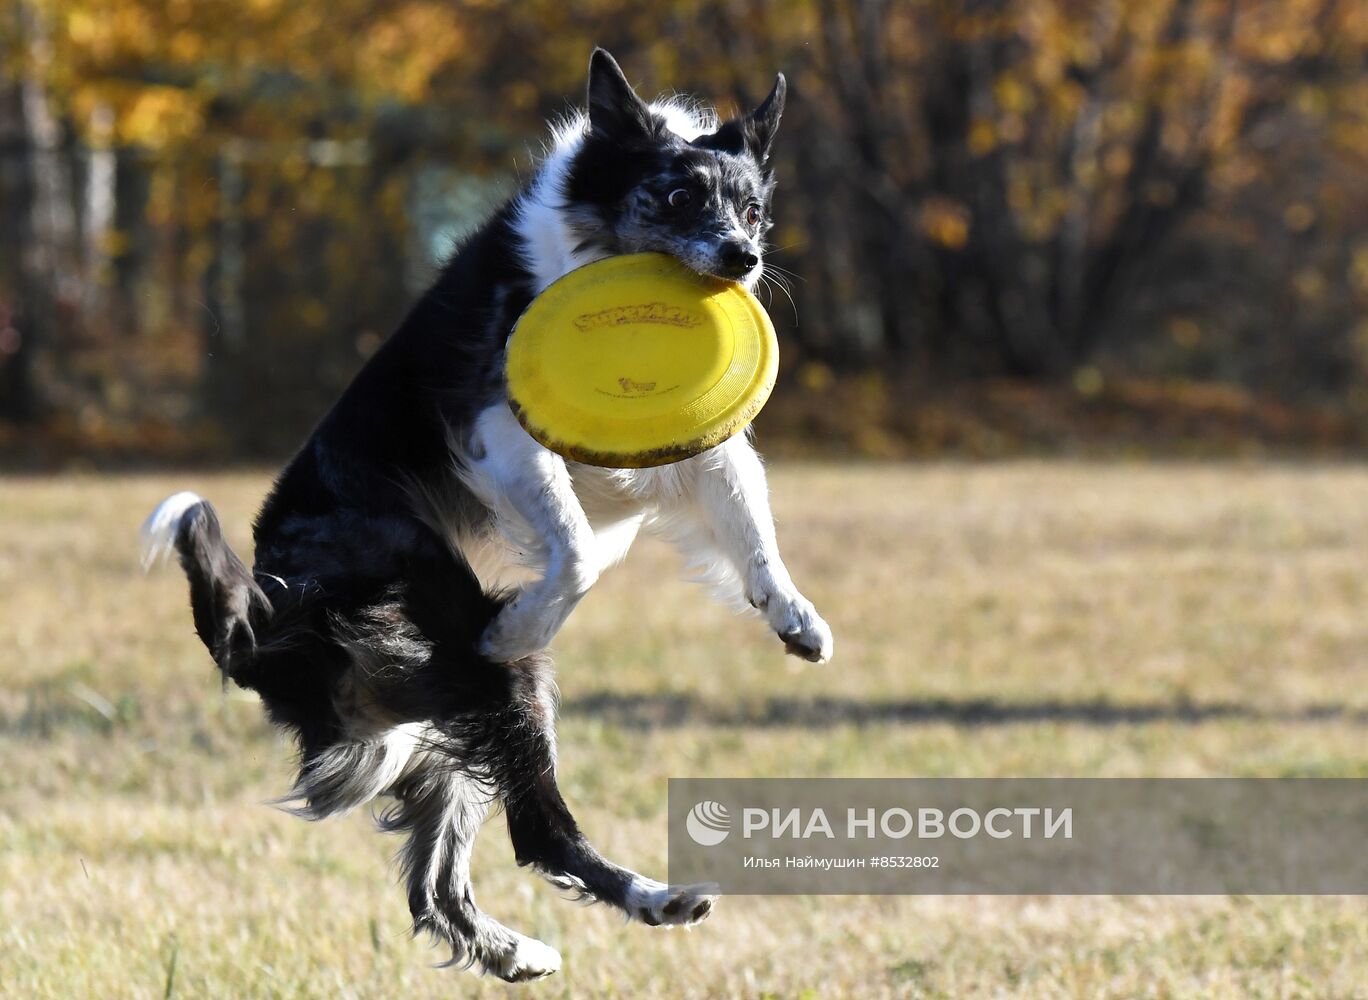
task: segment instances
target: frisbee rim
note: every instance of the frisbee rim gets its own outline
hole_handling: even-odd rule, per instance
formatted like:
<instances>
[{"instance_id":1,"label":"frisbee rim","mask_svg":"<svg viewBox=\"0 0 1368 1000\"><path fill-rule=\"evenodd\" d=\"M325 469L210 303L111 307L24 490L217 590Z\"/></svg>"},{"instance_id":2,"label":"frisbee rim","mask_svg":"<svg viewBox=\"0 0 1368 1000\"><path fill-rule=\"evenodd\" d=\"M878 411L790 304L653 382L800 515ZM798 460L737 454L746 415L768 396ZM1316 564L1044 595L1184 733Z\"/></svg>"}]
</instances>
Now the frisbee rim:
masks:
<instances>
[{"instance_id":1,"label":"frisbee rim","mask_svg":"<svg viewBox=\"0 0 1368 1000\"><path fill-rule=\"evenodd\" d=\"M698 455L727 441L750 424L769 399L777 379L778 345L772 322L763 307L743 285L713 276L697 274L675 258L659 253L641 253L610 257L575 268L552 283L528 304L515 322L509 337L504 366L505 388L508 405L520 425L534 440L570 461L608 468L638 469L668 465ZM702 432L690 438L670 441L657 447L632 450L601 448L568 440L538 422L514 393L509 378L508 354L524 318L550 289L580 272L612 261L616 267L635 258L644 263L655 257L658 266L665 266L684 277L715 282L730 293L742 296L746 311L754 319L754 332L759 341L756 352L758 362L744 394L738 396L734 411L722 410L725 419L706 421Z\"/></svg>"}]
</instances>

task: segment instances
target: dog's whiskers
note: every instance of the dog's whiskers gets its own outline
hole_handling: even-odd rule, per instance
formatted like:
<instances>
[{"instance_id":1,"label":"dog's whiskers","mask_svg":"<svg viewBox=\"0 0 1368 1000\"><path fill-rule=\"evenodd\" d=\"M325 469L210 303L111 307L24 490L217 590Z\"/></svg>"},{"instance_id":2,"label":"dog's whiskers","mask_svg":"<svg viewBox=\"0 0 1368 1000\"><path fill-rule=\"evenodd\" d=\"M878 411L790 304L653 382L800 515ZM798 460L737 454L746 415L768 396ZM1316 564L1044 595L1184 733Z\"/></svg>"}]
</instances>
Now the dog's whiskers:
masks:
<instances>
[{"instance_id":1,"label":"dog's whiskers","mask_svg":"<svg viewBox=\"0 0 1368 1000\"><path fill-rule=\"evenodd\" d=\"M788 299L793 312L795 326L799 321L799 312L794 298L782 275L777 274L773 275L762 273L759 279L770 294L770 304L773 304L773 288L778 287Z\"/></svg>"}]
</instances>

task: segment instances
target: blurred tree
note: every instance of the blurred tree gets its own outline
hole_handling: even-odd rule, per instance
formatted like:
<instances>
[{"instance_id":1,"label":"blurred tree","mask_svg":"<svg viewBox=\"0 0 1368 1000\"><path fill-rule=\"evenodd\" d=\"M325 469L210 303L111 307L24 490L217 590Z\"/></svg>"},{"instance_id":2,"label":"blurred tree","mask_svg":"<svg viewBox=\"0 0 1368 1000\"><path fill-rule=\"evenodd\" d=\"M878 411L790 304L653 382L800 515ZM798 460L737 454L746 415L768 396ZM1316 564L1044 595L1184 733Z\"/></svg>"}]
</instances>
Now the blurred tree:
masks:
<instances>
[{"instance_id":1,"label":"blurred tree","mask_svg":"<svg viewBox=\"0 0 1368 1000\"><path fill-rule=\"evenodd\" d=\"M31 142L23 115L22 98L18 79L0 79L0 421L25 422L33 417L35 408L31 364L33 341L28 317L19 311L19 303L27 303L29 311L37 310L36 296L41 287L34 288L21 249L32 245L31 229L32 205Z\"/></svg>"},{"instance_id":2,"label":"blurred tree","mask_svg":"<svg viewBox=\"0 0 1368 1000\"><path fill-rule=\"evenodd\" d=\"M767 22L796 24L815 44L783 38L780 53L798 57L798 106L806 105L795 163L799 190L822 195L805 205L804 240L834 243L838 253L807 252L802 270L822 283L824 340L813 345L834 361L849 359L851 344L948 371L1002 372L1028 376L1067 374L1123 328L1122 320L1160 252L1210 201L1212 177L1247 187L1270 173L1284 152L1278 138L1300 128L1298 94L1321 109L1320 134L1360 158L1364 141L1363 74L1367 22L1361 5L1322 0L1259 4L1186 0L1140 4L1043 0L964 4L818 0L811 19L767 17ZM718 5L717 20L745 38L728 5Z\"/></svg>"}]
</instances>

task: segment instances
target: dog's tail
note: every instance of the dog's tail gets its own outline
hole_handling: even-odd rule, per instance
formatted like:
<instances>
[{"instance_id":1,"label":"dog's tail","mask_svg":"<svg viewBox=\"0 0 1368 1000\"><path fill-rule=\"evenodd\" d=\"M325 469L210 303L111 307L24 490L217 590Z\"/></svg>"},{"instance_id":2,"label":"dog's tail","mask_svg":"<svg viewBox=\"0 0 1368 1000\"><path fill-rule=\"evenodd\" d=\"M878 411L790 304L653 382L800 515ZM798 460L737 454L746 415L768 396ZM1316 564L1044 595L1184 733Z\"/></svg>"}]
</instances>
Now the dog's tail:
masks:
<instances>
[{"instance_id":1,"label":"dog's tail","mask_svg":"<svg viewBox=\"0 0 1368 1000\"><path fill-rule=\"evenodd\" d=\"M255 654L256 636L254 629L270 617L271 605L244 563L225 541L217 515L211 505L193 492L180 492L168 498L155 509L141 528L144 570L175 551L188 578L195 630L226 677L233 677Z\"/></svg>"}]
</instances>

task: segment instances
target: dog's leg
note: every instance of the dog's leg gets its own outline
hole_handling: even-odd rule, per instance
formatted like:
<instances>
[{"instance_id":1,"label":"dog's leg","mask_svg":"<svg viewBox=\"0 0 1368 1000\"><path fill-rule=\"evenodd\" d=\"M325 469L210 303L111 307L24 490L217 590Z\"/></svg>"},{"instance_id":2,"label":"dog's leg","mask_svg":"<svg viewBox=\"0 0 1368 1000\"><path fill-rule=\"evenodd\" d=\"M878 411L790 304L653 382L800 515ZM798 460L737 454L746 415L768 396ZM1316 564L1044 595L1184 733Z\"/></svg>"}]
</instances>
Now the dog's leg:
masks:
<instances>
[{"instance_id":1,"label":"dog's leg","mask_svg":"<svg viewBox=\"0 0 1368 1000\"><path fill-rule=\"evenodd\" d=\"M560 968L561 957L553 948L501 925L476 907L470 882L470 861L475 839L490 804L492 794L478 782L452 768L450 763L425 756L414 772L393 789L399 802L379 818L381 828L389 832L407 832L410 837L401 855L415 931L426 931L452 946L452 964L471 965L512 983L546 977Z\"/></svg>"},{"instance_id":2,"label":"dog's leg","mask_svg":"<svg viewBox=\"0 0 1368 1000\"><path fill-rule=\"evenodd\" d=\"M513 665L517 673L508 711L512 713L502 728L518 738L500 740L489 766L504 804L509 832L519 865L530 866L554 885L579 897L613 905L631 918L653 926L694 924L709 915L717 896L706 886L671 887L635 873L603 858L582 835L559 791L555 777L554 693L548 668L534 659Z\"/></svg>"},{"instance_id":3,"label":"dog's leg","mask_svg":"<svg viewBox=\"0 0 1368 1000\"><path fill-rule=\"evenodd\" d=\"M662 528L693 562L705 563L719 553L739 579L744 599L763 614L789 652L812 662L826 662L834 652L831 629L796 587L780 555L768 495L767 483L761 461L744 435L737 435L723 444L684 463L685 487L682 498L662 504Z\"/></svg>"},{"instance_id":4,"label":"dog's leg","mask_svg":"<svg viewBox=\"0 0 1368 1000\"><path fill-rule=\"evenodd\" d=\"M541 565L543 577L525 588L498 614L481 639L479 653L497 662L510 662L545 648L598 576L599 566L595 554L595 536L575 494L564 459L538 444L524 431L505 404L486 409L477 420L466 460L468 485L493 512L500 529L529 563Z\"/></svg>"}]
</instances>

